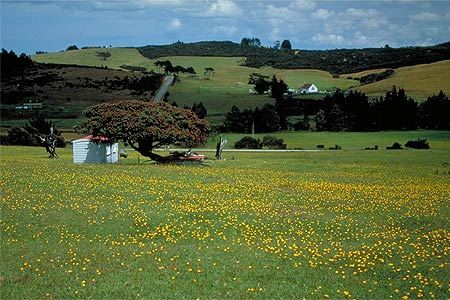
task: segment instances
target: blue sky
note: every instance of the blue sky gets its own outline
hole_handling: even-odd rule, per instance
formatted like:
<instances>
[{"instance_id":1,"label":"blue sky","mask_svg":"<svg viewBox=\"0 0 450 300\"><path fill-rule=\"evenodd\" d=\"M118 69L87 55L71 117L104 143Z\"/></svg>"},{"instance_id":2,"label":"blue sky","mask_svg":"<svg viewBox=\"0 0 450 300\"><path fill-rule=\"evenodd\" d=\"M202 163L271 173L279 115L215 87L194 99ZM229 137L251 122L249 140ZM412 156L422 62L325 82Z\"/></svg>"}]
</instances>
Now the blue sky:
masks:
<instances>
[{"instance_id":1,"label":"blue sky","mask_svg":"<svg viewBox=\"0 0 450 300\"><path fill-rule=\"evenodd\" d=\"M139 46L154 44L168 44L178 41L188 42L216 40L227 40L239 43L243 37L258 37L264 46L273 46L275 41L290 40L293 47L300 49L323 49L381 47L387 44L393 47L432 45L445 42L450 40L450 0L376 0L350 1L290 0L131 0L0 0L1 8L1 47L19 53L33 54L37 51L55 52L66 49L69 45L86 46L111 46L116 47Z\"/></svg>"}]
</instances>

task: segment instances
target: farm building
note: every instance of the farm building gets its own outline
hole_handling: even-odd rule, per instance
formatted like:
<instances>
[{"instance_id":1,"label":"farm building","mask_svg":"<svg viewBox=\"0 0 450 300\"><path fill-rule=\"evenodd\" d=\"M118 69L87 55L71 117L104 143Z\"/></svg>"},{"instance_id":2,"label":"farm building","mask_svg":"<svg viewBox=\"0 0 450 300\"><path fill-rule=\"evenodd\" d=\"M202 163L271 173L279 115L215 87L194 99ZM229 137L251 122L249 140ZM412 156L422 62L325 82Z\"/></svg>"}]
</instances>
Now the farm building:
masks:
<instances>
[{"instance_id":1,"label":"farm building","mask_svg":"<svg viewBox=\"0 0 450 300\"><path fill-rule=\"evenodd\" d=\"M299 89L301 89L301 93L317 93L318 91L318 89L314 84L306 83L304 84L303 84L301 88Z\"/></svg>"},{"instance_id":2,"label":"farm building","mask_svg":"<svg viewBox=\"0 0 450 300\"><path fill-rule=\"evenodd\" d=\"M82 138L72 141L73 149L73 163L117 163L119 159L119 154L118 143L113 143L108 139L104 137L96 137L89 135Z\"/></svg>"}]
</instances>

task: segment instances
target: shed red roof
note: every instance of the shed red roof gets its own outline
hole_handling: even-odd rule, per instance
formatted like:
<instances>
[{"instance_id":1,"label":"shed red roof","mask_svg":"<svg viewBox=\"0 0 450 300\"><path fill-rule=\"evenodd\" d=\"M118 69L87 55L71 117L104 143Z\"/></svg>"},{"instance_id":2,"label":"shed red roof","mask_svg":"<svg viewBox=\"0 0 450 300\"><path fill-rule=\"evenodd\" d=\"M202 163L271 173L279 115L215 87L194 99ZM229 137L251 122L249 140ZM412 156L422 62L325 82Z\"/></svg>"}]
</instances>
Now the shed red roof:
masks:
<instances>
[{"instance_id":1,"label":"shed red roof","mask_svg":"<svg viewBox=\"0 0 450 300\"><path fill-rule=\"evenodd\" d=\"M308 89L313 85L309 83L304 83L306 84L302 84L304 85L300 88L303 89Z\"/></svg>"},{"instance_id":2,"label":"shed red roof","mask_svg":"<svg viewBox=\"0 0 450 300\"><path fill-rule=\"evenodd\" d=\"M96 141L109 141L110 139L106 137L100 136L87 135L87 136L80 138L81 139L86 139Z\"/></svg>"}]
</instances>

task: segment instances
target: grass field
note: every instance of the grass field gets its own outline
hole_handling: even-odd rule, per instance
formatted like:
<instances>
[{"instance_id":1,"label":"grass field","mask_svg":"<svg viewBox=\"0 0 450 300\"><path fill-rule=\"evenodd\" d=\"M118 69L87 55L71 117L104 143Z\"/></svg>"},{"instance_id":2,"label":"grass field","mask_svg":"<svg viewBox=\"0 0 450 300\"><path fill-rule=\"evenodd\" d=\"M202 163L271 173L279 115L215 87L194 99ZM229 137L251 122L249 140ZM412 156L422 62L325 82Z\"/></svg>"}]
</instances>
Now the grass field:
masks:
<instances>
[{"instance_id":1,"label":"grass field","mask_svg":"<svg viewBox=\"0 0 450 300\"><path fill-rule=\"evenodd\" d=\"M432 150L368 151L357 150L286 153L225 153L225 161L208 160L208 166L200 167L136 164L137 153L132 153L118 165L76 165L72 163L71 148L58 149L60 160L47 159L44 148L20 147L1 147L1 261L0 286L2 299L299 299L303 298L358 299L448 299L450 295L450 229L449 220L450 180L450 138L432 131L428 136ZM372 145L376 140L373 135L359 138ZM410 136L393 133L401 142ZM325 144L324 136L317 136Z\"/></svg>"},{"instance_id":2,"label":"grass field","mask_svg":"<svg viewBox=\"0 0 450 300\"><path fill-rule=\"evenodd\" d=\"M403 145L409 140L426 139L429 143L431 148L437 150L450 150L450 131L438 131L418 130L416 131L404 131L400 132L396 131L378 132L284 132L261 134L255 134L254 137L262 140L264 136L272 136L283 139L289 149L308 149L306 150L316 149L316 145L323 145L327 148L337 145L343 146L343 150L359 150L378 145L380 149L384 149L388 146L391 146L395 141ZM228 134L226 133L222 135L229 142L225 145L225 149L232 149L236 141L251 134ZM211 148L215 148L219 135L208 140L206 147Z\"/></svg>"}]
</instances>

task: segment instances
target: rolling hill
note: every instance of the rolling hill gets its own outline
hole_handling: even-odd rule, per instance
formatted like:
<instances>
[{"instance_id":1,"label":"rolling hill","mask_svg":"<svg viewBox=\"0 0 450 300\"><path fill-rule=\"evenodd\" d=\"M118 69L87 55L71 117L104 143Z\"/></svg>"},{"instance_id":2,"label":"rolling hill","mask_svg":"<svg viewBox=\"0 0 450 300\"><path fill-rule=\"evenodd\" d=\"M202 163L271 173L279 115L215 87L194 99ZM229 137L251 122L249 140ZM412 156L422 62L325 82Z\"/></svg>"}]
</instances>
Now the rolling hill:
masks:
<instances>
[{"instance_id":1,"label":"rolling hill","mask_svg":"<svg viewBox=\"0 0 450 300\"><path fill-rule=\"evenodd\" d=\"M419 101L425 99L433 94L437 94L440 90L444 91L447 95L450 94L450 60L447 60L438 62L398 68L396 69L392 77L370 84L358 86L356 89L370 95L382 95L394 85L405 89L409 95ZM372 73L377 71L365 71L365 72L343 75L343 77L358 77Z\"/></svg>"},{"instance_id":2,"label":"rolling hill","mask_svg":"<svg viewBox=\"0 0 450 300\"><path fill-rule=\"evenodd\" d=\"M165 56L149 59L141 55L143 49L129 48L94 48L46 54L40 54L32 56L33 61L42 63L73 64L103 67L118 69L122 66L134 66L145 68L149 71L156 70L154 63L158 60L170 60L173 65L192 66L199 75L200 79L182 78L181 84L171 89L172 96L176 102L182 104L205 99L223 97L226 102L232 101L233 95L239 99L248 98L249 106L253 105L252 97L248 97L248 89L252 87L247 85L249 74L255 72L270 76L275 75L283 80L292 88L297 88L305 82L311 82L316 84L320 90L334 90L338 88L343 90L352 89L361 90L370 96L377 97L383 94L393 86L403 87L411 97L421 100L442 90L449 95L450 59L437 62L397 68L391 78L363 86L356 80L347 78L354 78L386 70L382 68L375 68L355 73L342 74L337 78L333 78L329 72L309 69L281 69L270 67L264 67L256 68L244 66L246 58L242 56L227 56L223 57L201 56ZM215 71L211 80L202 80L203 70L207 67L212 67ZM172 53L177 52L169 48L161 46L156 53ZM98 56L98 52L108 51L111 55L107 60L103 60ZM242 105L243 100L236 100ZM230 107L225 103L223 107ZM223 110L219 106L218 110Z\"/></svg>"},{"instance_id":3,"label":"rolling hill","mask_svg":"<svg viewBox=\"0 0 450 300\"><path fill-rule=\"evenodd\" d=\"M333 91L337 89L346 90L359 90L374 98L382 95L394 85L405 89L408 96L420 101L442 90L448 95L450 91L450 60L404 67L394 69L394 74L390 78L362 86L355 78L384 71L384 68L377 68L356 73L351 73L334 76L328 71L308 69L282 69L266 66L257 68L245 66L247 58L243 56L163 56L150 59L142 55L142 50L134 48L91 48L87 49L32 55L32 60L41 64L56 64L54 69L55 75L59 80L58 86L48 89L43 86L31 87L35 95L30 98L17 89L17 83L5 88L6 83L2 81L2 91L9 90L17 97L9 101L2 93L2 125L8 124L10 120L4 113L5 103L15 104L21 97L26 100L41 101L55 113L70 112L72 119L62 118L61 121L67 129L77 122L84 108L98 102L127 98L148 99L148 95L137 96L130 91L118 91L110 92L106 89L82 89L76 88L80 80L90 77L94 81L105 82L117 76L121 78L143 75L139 72L132 72L122 69L130 67L144 68L148 71L156 71L155 61L170 60L175 65L194 68L198 76L180 75L180 81L170 88L170 101L174 101L181 106L191 106L195 102L203 102L208 111L209 118L214 123L218 123L234 104L242 109L261 106L274 100L266 95L253 95L248 92L253 86L248 84L249 75L254 72L270 76L275 75L285 81L290 88L298 88L305 82L314 83L321 90ZM213 76L204 76L204 68L214 68ZM298 96L301 97L320 99L323 95ZM109 52L108 58L101 57L102 52ZM41 65L44 73L48 65ZM89 66L94 68L79 67Z\"/></svg>"},{"instance_id":4,"label":"rolling hill","mask_svg":"<svg viewBox=\"0 0 450 300\"><path fill-rule=\"evenodd\" d=\"M170 45L155 46L151 45L138 48L143 56L153 59L164 56L205 56L228 57L245 57L244 66L258 68L267 66L279 69L317 69L336 74L352 73L377 68L394 68L434 62L450 59L450 42L428 47L412 47L392 48L388 46L381 48L349 49L319 50L277 49L239 44L227 41L205 41L190 43L177 42Z\"/></svg>"}]
</instances>

